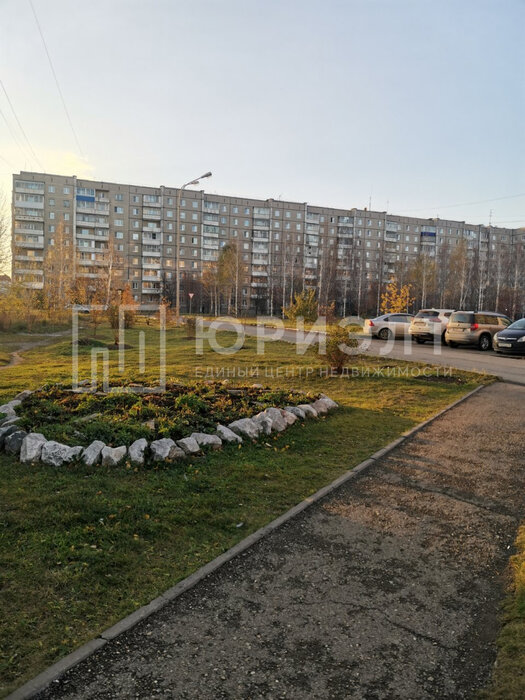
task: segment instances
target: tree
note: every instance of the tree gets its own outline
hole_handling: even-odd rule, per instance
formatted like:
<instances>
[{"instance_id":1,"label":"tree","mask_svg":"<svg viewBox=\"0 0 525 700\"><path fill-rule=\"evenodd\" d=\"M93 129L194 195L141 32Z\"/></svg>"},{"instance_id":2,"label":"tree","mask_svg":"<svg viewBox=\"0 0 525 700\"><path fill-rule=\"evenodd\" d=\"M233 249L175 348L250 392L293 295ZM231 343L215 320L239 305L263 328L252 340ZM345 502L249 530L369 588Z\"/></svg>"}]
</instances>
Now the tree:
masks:
<instances>
[{"instance_id":1,"label":"tree","mask_svg":"<svg viewBox=\"0 0 525 700\"><path fill-rule=\"evenodd\" d=\"M73 294L73 283L74 279L73 260L74 253L71 239L65 232L64 224L61 220L57 226L52 242L47 248L43 263L44 275L44 307L51 313L60 313L70 304Z\"/></svg>"},{"instance_id":2,"label":"tree","mask_svg":"<svg viewBox=\"0 0 525 700\"><path fill-rule=\"evenodd\" d=\"M222 248L218 262L218 281L220 290L227 305L227 313L231 314L233 308L236 316L238 315L239 301L240 277L242 264L240 252L237 242L229 242Z\"/></svg>"},{"instance_id":3,"label":"tree","mask_svg":"<svg viewBox=\"0 0 525 700\"><path fill-rule=\"evenodd\" d=\"M381 294L381 301L380 310L382 314L391 313L396 313L407 312L410 305L414 302L414 298L410 296L411 286L407 284L400 286L394 278L387 286L385 292Z\"/></svg>"},{"instance_id":4,"label":"tree","mask_svg":"<svg viewBox=\"0 0 525 700\"><path fill-rule=\"evenodd\" d=\"M303 317L306 322L315 322L318 316L317 300L316 299L315 290L311 289L312 290L304 290L300 293L296 294L294 300L284 311L286 318L291 320L295 320L299 317Z\"/></svg>"},{"instance_id":5,"label":"tree","mask_svg":"<svg viewBox=\"0 0 525 700\"><path fill-rule=\"evenodd\" d=\"M8 210L6 198L4 193L0 191L0 275L8 272L10 257L10 236L8 216Z\"/></svg>"}]
</instances>

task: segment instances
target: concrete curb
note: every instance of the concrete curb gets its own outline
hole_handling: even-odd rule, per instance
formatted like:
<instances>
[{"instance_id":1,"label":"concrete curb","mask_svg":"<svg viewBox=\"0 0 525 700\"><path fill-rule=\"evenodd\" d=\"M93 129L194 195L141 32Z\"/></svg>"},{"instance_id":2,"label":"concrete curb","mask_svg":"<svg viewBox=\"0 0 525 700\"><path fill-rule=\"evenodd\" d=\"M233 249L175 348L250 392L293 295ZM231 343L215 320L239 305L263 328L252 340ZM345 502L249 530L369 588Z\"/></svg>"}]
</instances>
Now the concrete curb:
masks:
<instances>
[{"instance_id":1,"label":"concrete curb","mask_svg":"<svg viewBox=\"0 0 525 700\"><path fill-rule=\"evenodd\" d=\"M46 688L53 681L101 648L109 641L126 632L213 573L235 557L244 552L257 542L320 500L351 479L355 478L397 447L449 411L478 393L486 385L480 385L433 416L419 424L359 464L299 503L283 514L247 537L150 602L135 611L104 631L96 638L78 648L7 696L6 700L27 700Z\"/></svg>"}]
</instances>

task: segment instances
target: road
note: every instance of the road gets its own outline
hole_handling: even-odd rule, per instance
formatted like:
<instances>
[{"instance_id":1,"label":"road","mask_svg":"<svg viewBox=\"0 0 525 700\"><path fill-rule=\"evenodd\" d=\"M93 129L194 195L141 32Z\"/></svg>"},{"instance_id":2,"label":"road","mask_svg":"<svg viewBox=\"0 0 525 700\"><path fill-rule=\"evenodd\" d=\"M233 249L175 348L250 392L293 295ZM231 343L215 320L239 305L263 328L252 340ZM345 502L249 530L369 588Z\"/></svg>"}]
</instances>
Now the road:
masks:
<instances>
[{"instance_id":1,"label":"road","mask_svg":"<svg viewBox=\"0 0 525 700\"><path fill-rule=\"evenodd\" d=\"M497 376L504 381L525 385L525 356L521 358L498 355L494 351L482 352L473 348L455 348L427 343L420 345L413 343L410 339L385 341L365 338L363 345L368 347L363 351L370 355L383 355L391 358L456 368L462 370L488 373ZM292 343L296 342L297 331L286 328L280 340ZM246 325L244 329L246 335L256 336L257 332L257 327ZM267 327L265 333L269 336L278 332L275 328Z\"/></svg>"}]
</instances>

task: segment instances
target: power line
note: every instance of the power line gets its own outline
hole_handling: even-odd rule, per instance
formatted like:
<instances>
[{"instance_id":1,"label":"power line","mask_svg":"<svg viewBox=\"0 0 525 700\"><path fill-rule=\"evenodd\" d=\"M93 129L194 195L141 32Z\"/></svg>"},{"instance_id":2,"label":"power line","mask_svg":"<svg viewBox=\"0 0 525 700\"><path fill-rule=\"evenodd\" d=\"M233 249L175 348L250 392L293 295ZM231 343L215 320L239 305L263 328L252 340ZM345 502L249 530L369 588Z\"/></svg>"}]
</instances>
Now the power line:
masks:
<instances>
[{"instance_id":1,"label":"power line","mask_svg":"<svg viewBox=\"0 0 525 700\"><path fill-rule=\"evenodd\" d=\"M37 156L25 132L13 106L2 80L0 80L0 84L13 114L20 130L24 138L35 161L40 169L45 173L45 169L40 161Z\"/></svg>"},{"instance_id":2,"label":"power line","mask_svg":"<svg viewBox=\"0 0 525 700\"><path fill-rule=\"evenodd\" d=\"M16 169L14 165L8 160L3 156L0 153L0 159L4 162L5 162L7 166L13 170L15 170Z\"/></svg>"},{"instance_id":3,"label":"power line","mask_svg":"<svg viewBox=\"0 0 525 700\"><path fill-rule=\"evenodd\" d=\"M28 158L27 154L24 150L16 134L13 130L6 116L0 107L0 113L9 131L14 142L19 149L25 161Z\"/></svg>"},{"instance_id":4,"label":"power line","mask_svg":"<svg viewBox=\"0 0 525 700\"><path fill-rule=\"evenodd\" d=\"M69 113L53 64L40 24L33 4L32 0L28 0L34 16L37 27L41 37L48 60L56 85L64 110L78 149L82 158L84 158L83 152Z\"/></svg>"},{"instance_id":5,"label":"power line","mask_svg":"<svg viewBox=\"0 0 525 700\"><path fill-rule=\"evenodd\" d=\"M491 202L522 197L525 197L525 193L518 194L500 197L481 200L463 203L448 205L432 206L424 207L416 209L397 210L403 212L413 212L427 210L436 210L441 209L454 208L464 206L469 206Z\"/></svg>"}]
</instances>

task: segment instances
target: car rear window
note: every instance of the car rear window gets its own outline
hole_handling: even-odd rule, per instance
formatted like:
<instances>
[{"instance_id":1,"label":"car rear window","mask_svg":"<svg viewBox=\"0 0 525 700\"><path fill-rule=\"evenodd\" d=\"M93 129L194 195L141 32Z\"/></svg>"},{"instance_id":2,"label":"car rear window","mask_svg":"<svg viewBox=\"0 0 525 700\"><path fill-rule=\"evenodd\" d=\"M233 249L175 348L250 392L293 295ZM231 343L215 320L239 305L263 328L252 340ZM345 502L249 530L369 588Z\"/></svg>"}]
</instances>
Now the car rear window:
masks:
<instances>
[{"instance_id":1,"label":"car rear window","mask_svg":"<svg viewBox=\"0 0 525 700\"><path fill-rule=\"evenodd\" d=\"M511 324L508 328L514 330L525 330L525 319L521 319Z\"/></svg>"},{"instance_id":2,"label":"car rear window","mask_svg":"<svg viewBox=\"0 0 525 700\"><path fill-rule=\"evenodd\" d=\"M435 317L439 316L439 312L434 310L422 310L416 314L416 318L426 318Z\"/></svg>"},{"instance_id":3,"label":"car rear window","mask_svg":"<svg viewBox=\"0 0 525 700\"><path fill-rule=\"evenodd\" d=\"M473 314L469 313L461 312L456 312L451 315L450 319L450 323L473 323Z\"/></svg>"}]
</instances>

